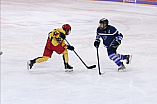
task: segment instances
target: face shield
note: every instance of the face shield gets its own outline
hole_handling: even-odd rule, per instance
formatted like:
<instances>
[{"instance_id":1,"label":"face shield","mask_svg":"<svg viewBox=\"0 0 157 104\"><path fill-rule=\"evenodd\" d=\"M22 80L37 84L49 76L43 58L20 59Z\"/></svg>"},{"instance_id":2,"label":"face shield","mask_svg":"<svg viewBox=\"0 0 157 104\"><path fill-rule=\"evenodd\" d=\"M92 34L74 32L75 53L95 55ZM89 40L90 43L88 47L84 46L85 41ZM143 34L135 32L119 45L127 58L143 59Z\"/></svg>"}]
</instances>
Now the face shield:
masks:
<instances>
[{"instance_id":1,"label":"face shield","mask_svg":"<svg viewBox=\"0 0 157 104\"><path fill-rule=\"evenodd\" d=\"M71 30L67 29L65 31L66 35L69 35L71 32Z\"/></svg>"}]
</instances>

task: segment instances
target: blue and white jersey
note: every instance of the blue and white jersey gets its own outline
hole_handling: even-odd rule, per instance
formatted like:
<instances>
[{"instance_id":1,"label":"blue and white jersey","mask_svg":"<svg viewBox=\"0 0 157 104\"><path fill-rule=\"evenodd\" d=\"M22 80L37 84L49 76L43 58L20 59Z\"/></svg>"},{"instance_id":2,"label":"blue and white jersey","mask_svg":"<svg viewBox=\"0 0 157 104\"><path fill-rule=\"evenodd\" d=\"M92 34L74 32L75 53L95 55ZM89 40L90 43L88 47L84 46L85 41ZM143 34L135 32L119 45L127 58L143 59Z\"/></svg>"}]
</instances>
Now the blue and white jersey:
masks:
<instances>
[{"instance_id":1,"label":"blue and white jersey","mask_svg":"<svg viewBox=\"0 0 157 104\"><path fill-rule=\"evenodd\" d=\"M118 40L122 40L123 36L122 34L118 32L118 31L114 26L108 25L109 26L105 29L103 29L99 27L97 29L97 34L96 39L99 39L101 37L103 39L103 43L105 47L107 47L111 45L115 40L116 42L116 38Z\"/></svg>"}]
</instances>

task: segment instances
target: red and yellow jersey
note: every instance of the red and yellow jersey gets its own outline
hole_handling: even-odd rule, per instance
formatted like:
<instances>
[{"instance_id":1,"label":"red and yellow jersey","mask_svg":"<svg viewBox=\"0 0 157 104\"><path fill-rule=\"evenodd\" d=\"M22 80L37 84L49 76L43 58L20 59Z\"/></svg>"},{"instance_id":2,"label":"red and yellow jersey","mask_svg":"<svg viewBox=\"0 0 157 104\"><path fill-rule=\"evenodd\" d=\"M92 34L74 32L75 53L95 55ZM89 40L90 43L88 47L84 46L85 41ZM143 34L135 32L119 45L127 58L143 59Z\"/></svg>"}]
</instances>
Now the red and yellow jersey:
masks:
<instances>
[{"instance_id":1,"label":"red and yellow jersey","mask_svg":"<svg viewBox=\"0 0 157 104\"><path fill-rule=\"evenodd\" d=\"M65 31L61 28L57 28L59 29L55 29L49 33L49 40L51 40L51 43L55 46L59 45L60 43L66 50L68 46L65 44L65 40L60 37L60 35L62 32L65 36Z\"/></svg>"}]
</instances>

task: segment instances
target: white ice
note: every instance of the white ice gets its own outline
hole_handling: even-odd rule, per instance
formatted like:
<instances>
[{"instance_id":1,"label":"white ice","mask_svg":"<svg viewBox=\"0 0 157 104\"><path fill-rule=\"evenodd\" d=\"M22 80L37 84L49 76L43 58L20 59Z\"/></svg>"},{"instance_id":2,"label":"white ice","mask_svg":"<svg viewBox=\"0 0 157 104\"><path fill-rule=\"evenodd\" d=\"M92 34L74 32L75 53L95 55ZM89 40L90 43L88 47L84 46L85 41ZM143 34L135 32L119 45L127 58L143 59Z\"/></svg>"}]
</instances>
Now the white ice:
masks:
<instances>
[{"instance_id":1,"label":"white ice","mask_svg":"<svg viewBox=\"0 0 157 104\"><path fill-rule=\"evenodd\" d=\"M1 56L1 104L157 104L157 28L157 7L152 5L129 4L123 3L94 1L72 0L1 0L1 49L4 53ZM117 72L117 66L108 58L106 50L102 43L99 49L101 70L101 71L106 73L100 77L98 74L98 69L88 70L86 68L72 51L69 51L69 62L74 68L74 72L68 73L64 72L64 68L62 59L62 55L54 53L51 58L47 62L36 64L34 65L33 69L28 71L26 68L26 62L31 59L42 56L48 33L55 28L59 28L65 23L69 23L72 27L71 34L66 39L75 47L76 51L81 57L87 65L92 65L97 64L96 50L93 44L96 34L96 29L98 25L98 20L104 17L108 18L111 25L113 25L125 36L121 46L119 47L118 52L124 54L133 54L133 59L131 65L126 65L128 72Z\"/></svg>"}]
</instances>

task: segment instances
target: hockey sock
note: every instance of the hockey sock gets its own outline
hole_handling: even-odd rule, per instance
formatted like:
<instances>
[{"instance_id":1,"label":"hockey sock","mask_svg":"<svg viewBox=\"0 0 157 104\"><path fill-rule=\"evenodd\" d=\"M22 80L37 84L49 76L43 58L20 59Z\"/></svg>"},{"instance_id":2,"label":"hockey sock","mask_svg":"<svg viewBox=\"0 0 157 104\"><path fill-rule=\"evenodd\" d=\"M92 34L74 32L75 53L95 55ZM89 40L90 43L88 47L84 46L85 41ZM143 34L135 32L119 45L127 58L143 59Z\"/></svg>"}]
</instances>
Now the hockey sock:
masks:
<instances>
[{"instance_id":1,"label":"hockey sock","mask_svg":"<svg viewBox=\"0 0 157 104\"><path fill-rule=\"evenodd\" d=\"M45 56L41 56L43 57L40 57L36 59L36 63L38 63L46 61L51 57Z\"/></svg>"}]
</instances>

